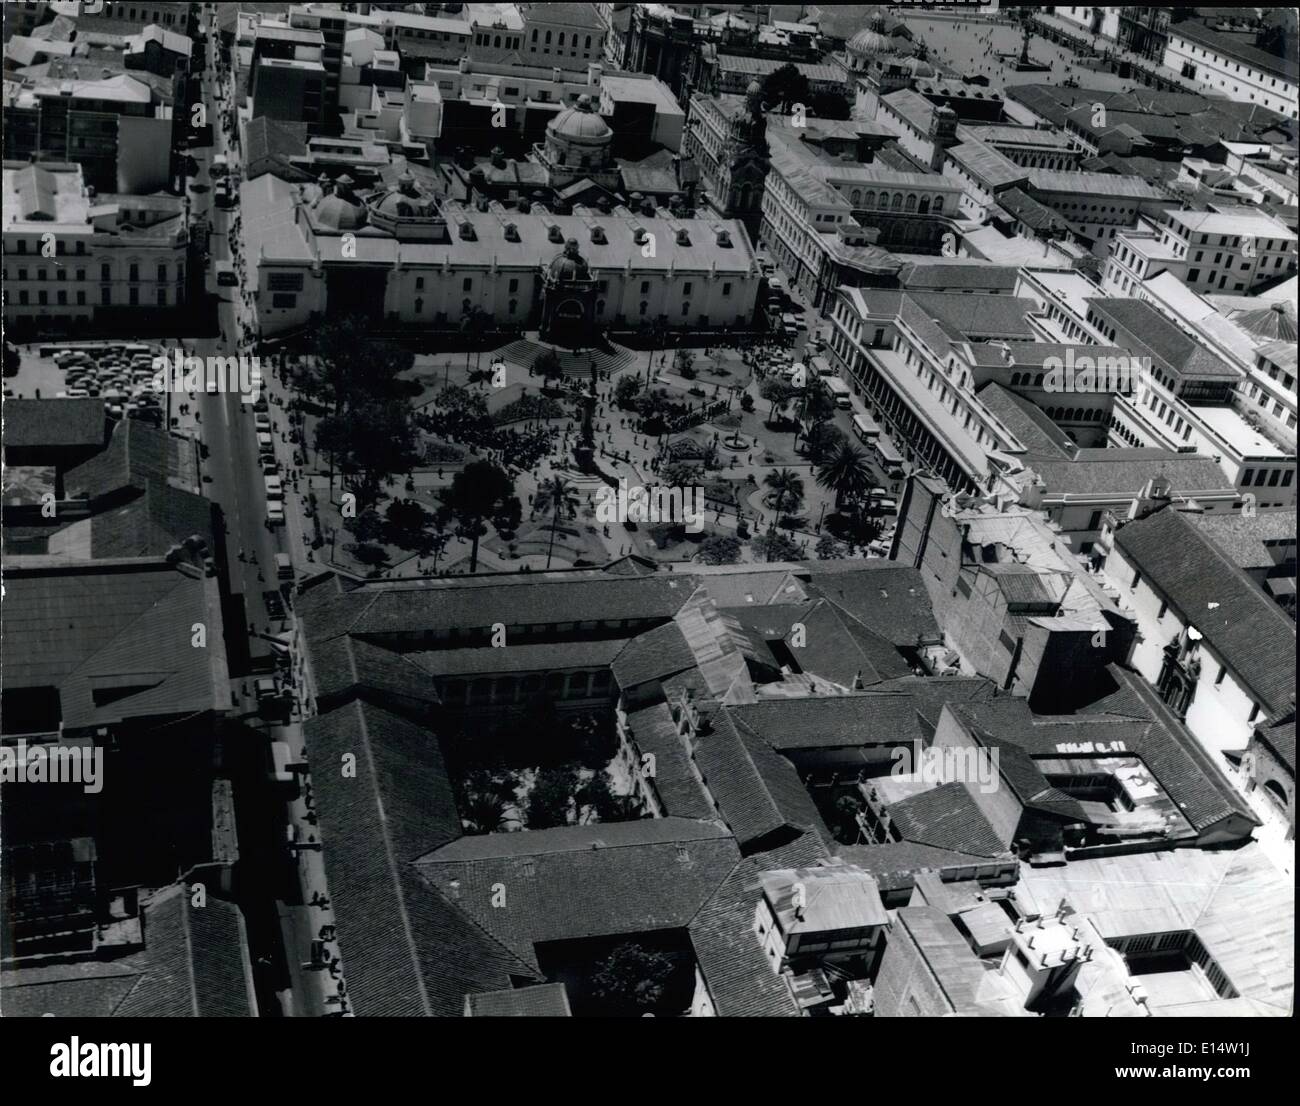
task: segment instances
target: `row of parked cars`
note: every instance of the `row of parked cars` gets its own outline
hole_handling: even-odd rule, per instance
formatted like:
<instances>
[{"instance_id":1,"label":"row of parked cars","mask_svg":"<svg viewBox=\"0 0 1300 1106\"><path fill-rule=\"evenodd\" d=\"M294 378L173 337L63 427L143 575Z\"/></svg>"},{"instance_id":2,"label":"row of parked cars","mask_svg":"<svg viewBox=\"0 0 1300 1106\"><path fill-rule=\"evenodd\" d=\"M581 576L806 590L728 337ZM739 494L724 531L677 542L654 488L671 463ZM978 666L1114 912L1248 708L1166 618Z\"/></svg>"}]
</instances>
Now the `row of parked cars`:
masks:
<instances>
[{"instance_id":1,"label":"row of parked cars","mask_svg":"<svg viewBox=\"0 0 1300 1106\"><path fill-rule=\"evenodd\" d=\"M267 502L267 520L273 526L284 525L284 488L275 452L272 426L264 395L258 397L254 410L255 426L260 468L263 476Z\"/></svg>"},{"instance_id":2,"label":"row of parked cars","mask_svg":"<svg viewBox=\"0 0 1300 1106\"><path fill-rule=\"evenodd\" d=\"M146 344L132 343L80 348L54 348L43 350L64 373L64 387L58 395L67 398L99 397L104 400L105 410L114 417L144 417L161 420L161 399L152 386L158 352Z\"/></svg>"}]
</instances>

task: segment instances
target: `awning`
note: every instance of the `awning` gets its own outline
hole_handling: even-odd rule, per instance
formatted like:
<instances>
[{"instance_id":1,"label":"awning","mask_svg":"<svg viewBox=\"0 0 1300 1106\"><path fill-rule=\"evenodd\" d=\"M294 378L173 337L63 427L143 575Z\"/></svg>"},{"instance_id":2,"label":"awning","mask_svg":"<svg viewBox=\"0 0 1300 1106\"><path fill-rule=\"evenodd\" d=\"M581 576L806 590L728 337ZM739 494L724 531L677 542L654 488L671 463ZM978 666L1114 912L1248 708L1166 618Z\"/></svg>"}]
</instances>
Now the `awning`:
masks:
<instances>
[{"instance_id":1,"label":"awning","mask_svg":"<svg viewBox=\"0 0 1300 1106\"><path fill-rule=\"evenodd\" d=\"M1296 577L1276 577L1266 579L1265 584L1268 591L1274 596L1296 595Z\"/></svg>"}]
</instances>

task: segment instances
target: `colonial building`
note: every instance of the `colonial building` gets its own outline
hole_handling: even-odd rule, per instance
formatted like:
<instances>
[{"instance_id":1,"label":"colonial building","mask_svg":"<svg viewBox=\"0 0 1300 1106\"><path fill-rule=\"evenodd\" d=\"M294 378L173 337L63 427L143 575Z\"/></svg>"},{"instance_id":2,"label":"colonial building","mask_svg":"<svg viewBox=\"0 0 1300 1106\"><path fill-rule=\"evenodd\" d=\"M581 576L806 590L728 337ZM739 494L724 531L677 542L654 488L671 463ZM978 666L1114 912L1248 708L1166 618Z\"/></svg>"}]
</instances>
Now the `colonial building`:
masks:
<instances>
[{"instance_id":1,"label":"colonial building","mask_svg":"<svg viewBox=\"0 0 1300 1106\"><path fill-rule=\"evenodd\" d=\"M1118 527L1104 572L1126 612L1137 621L1138 635L1130 662L1203 744L1214 752L1244 752L1256 727L1292 708L1295 684L1295 623L1199 528L1175 507L1166 507L1145 518Z\"/></svg>"},{"instance_id":2,"label":"colonial building","mask_svg":"<svg viewBox=\"0 0 1300 1106\"><path fill-rule=\"evenodd\" d=\"M147 330L145 314L186 303L186 273L189 241L185 200L170 196L93 196L84 182L80 166L55 163L17 167L7 162L3 172L4 321L19 332L67 332L75 328L116 326L133 317Z\"/></svg>"},{"instance_id":3,"label":"colonial building","mask_svg":"<svg viewBox=\"0 0 1300 1106\"><path fill-rule=\"evenodd\" d=\"M697 95L693 97L684 150L698 164L708 203L725 217L739 219L756 240L762 217L763 188L770 165L760 85L753 81L744 97Z\"/></svg>"},{"instance_id":4,"label":"colonial building","mask_svg":"<svg viewBox=\"0 0 1300 1106\"><path fill-rule=\"evenodd\" d=\"M552 214L542 203L523 211L490 201L485 210L446 199L422 186L407 172L391 187L362 194L349 176L295 186L268 174L242 186L242 227L262 334L272 334L306 325L314 318L352 312L395 326L453 330L477 307L499 328L530 328L557 317L578 321L571 308L560 310L550 297L562 293L565 303L581 303L580 319L600 328L636 327L646 322L682 329L724 329L751 325L761 276L747 234L740 223L712 218L676 218L659 208L652 217L619 205L606 214L579 204L567 215ZM561 124L549 156L557 169L570 172L591 147L587 133L571 136ZM585 282L577 299L571 277ZM578 124L597 117L575 111Z\"/></svg>"}]
</instances>

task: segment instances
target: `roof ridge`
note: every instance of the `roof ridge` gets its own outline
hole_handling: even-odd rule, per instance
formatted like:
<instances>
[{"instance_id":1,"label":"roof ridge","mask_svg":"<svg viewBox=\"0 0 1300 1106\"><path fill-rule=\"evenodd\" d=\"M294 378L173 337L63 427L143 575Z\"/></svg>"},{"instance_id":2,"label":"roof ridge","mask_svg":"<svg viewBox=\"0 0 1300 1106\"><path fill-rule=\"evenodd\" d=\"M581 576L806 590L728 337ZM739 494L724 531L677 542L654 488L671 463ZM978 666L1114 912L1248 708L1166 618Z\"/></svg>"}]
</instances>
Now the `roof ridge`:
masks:
<instances>
[{"instance_id":1,"label":"roof ridge","mask_svg":"<svg viewBox=\"0 0 1300 1106\"><path fill-rule=\"evenodd\" d=\"M426 1016L433 1016L433 1010L425 985L424 975L407 907L405 891L398 873L398 865L385 811L365 713L359 700L355 699L351 705L358 715L358 733L363 753L366 757L371 789L377 806L388 865L395 887L405 941L409 952L421 1005Z\"/></svg>"}]
</instances>

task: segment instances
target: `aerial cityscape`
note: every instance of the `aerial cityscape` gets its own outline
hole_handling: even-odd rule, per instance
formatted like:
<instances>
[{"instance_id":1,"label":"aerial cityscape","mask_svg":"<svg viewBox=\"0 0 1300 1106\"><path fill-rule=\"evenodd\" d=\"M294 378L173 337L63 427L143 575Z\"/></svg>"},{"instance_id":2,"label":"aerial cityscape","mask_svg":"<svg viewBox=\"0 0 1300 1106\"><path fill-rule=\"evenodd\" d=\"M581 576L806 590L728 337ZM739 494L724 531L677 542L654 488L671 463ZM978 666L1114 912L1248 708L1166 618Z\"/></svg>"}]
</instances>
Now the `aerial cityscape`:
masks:
<instances>
[{"instance_id":1,"label":"aerial cityscape","mask_svg":"<svg viewBox=\"0 0 1300 1106\"><path fill-rule=\"evenodd\" d=\"M1297 355L1300 100L1296 8L530 3L20 2L3 3L3 600L0 611L0 1015L19 1018L852 1017L1288 1018L1294 1008Z\"/></svg>"}]
</instances>

